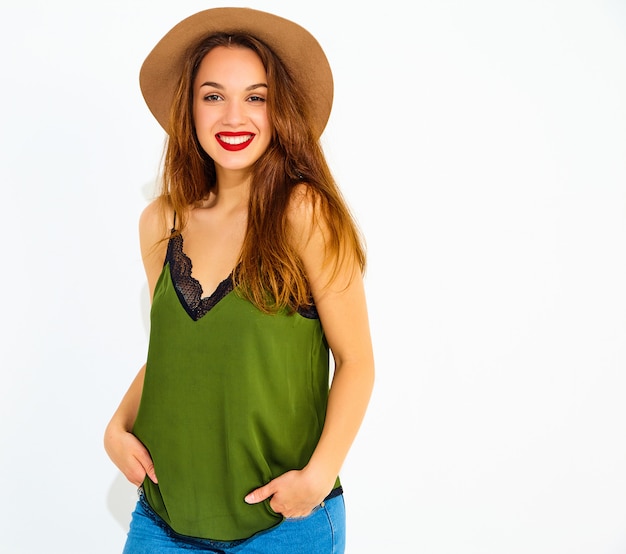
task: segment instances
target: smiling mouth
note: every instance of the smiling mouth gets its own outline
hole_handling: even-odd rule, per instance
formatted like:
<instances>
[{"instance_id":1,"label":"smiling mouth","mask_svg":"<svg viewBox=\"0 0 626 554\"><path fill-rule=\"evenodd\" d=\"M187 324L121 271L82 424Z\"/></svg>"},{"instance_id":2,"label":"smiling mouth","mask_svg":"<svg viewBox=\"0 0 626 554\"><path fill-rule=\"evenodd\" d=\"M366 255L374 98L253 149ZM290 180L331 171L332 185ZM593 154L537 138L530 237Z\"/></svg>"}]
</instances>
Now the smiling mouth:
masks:
<instances>
[{"instance_id":1,"label":"smiling mouth","mask_svg":"<svg viewBox=\"0 0 626 554\"><path fill-rule=\"evenodd\" d=\"M229 151L236 151L244 149L251 143L255 136L254 134L248 133L220 133L216 135L217 142L225 149Z\"/></svg>"}]
</instances>

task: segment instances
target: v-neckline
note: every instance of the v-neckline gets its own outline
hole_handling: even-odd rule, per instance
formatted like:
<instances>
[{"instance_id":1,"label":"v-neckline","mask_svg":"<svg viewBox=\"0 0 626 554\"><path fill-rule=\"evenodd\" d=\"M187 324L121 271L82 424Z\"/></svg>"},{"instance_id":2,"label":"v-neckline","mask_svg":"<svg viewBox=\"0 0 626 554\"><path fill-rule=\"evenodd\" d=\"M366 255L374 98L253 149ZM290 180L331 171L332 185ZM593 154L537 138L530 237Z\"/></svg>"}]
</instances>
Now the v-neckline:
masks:
<instances>
[{"instance_id":1,"label":"v-neckline","mask_svg":"<svg viewBox=\"0 0 626 554\"><path fill-rule=\"evenodd\" d=\"M169 264L170 277L182 307L195 322L208 313L214 306L234 289L233 279L233 271L217 285L216 289L209 295L205 296L201 283L192 276L192 261L183 250L183 239L182 234L172 236L169 240L165 262Z\"/></svg>"}]
</instances>

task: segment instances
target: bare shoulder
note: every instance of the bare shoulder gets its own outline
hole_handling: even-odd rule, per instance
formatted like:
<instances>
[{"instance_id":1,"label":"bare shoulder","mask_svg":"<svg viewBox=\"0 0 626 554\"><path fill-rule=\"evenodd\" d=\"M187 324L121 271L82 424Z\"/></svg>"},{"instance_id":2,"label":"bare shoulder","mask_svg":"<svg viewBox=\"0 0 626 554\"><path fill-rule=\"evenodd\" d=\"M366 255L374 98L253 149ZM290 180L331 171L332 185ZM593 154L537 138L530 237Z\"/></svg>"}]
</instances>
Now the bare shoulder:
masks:
<instances>
[{"instance_id":1,"label":"bare shoulder","mask_svg":"<svg viewBox=\"0 0 626 554\"><path fill-rule=\"evenodd\" d=\"M296 239L296 245L301 247L308 242L315 233L321 231L320 210L320 199L317 193L310 186L305 183L299 183L293 190L290 197L286 215L292 238Z\"/></svg>"},{"instance_id":2,"label":"bare shoulder","mask_svg":"<svg viewBox=\"0 0 626 554\"><path fill-rule=\"evenodd\" d=\"M167 219L163 203L159 198L151 202L145 207L140 216L139 223L139 229L141 237L161 239L166 236L167 228Z\"/></svg>"},{"instance_id":3,"label":"bare shoulder","mask_svg":"<svg viewBox=\"0 0 626 554\"><path fill-rule=\"evenodd\" d=\"M315 209L316 204L319 203L319 198L313 188L306 183L300 182L293 189L290 196L288 208L288 214L290 218L294 216L299 218L308 214L312 215Z\"/></svg>"},{"instance_id":4,"label":"bare shoulder","mask_svg":"<svg viewBox=\"0 0 626 554\"><path fill-rule=\"evenodd\" d=\"M167 247L167 237L173 221L168 221L168 215L162 201L157 199L153 201L145 207L140 216L139 221L139 233L141 253L147 277L151 295L163 265ZM173 219L173 215L169 219ZM170 226L168 229L168 222Z\"/></svg>"},{"instance_id":5,"label":"bare shoulder","mask_svg":"<svg viewBox=\"0 0 626 554\"><path fill-rule=\"evenodd\" d=\"M364 260L357 235L349 219L349 214L329 209L329 201L315 188L304 183L299 183L292 192L286 214L292 244L301 260L310 283L317 303L329 287L338 291L346 290L353 282L359 281L364 264Z\"/></svg>"}]
</instances>

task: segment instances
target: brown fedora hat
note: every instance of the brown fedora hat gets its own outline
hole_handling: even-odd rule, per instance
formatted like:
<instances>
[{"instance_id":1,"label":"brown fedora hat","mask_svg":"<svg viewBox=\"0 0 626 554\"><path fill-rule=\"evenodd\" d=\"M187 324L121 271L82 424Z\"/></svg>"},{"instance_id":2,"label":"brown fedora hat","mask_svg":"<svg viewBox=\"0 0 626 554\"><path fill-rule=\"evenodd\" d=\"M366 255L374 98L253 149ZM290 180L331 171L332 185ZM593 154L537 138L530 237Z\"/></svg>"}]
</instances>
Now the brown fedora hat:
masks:
<instances>
[{"instance_id":1,"label":"brown fedora hat","mask_svg":"<svg viewBox=\"0 0 626 554\"><path fill-rule=\"evenodd\" d=\"M202 11L183 20L171 29L157 44L146 58L140 70L140 85L143 96L150 110L159 123L167 133L170 109L176 86L182 72L186 54L191 47L210 34L218 32L234 33L241 32L251 34L267 44L283 62L294 79L300 83L307 96L313 119L314 130L318 137L322 134L330 114L333 98L333 80L330 65L319 43L306 29L291 21L269 13L248 8L215 8Z\"/></svg>"}]
</instances>

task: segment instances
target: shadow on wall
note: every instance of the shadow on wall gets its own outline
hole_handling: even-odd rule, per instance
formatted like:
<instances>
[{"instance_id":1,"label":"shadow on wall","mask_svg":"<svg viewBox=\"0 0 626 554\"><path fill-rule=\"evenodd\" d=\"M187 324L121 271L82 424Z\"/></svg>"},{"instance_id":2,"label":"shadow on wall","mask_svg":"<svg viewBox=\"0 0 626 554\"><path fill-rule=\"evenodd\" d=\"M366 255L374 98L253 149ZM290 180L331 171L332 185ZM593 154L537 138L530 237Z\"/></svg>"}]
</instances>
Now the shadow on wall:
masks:
<instances>
[{"instance_id":1,"label":"shadow on wall","mask_svg":"<svg viewBox=\"0 0 626 554\"><path fill-rule=\"evenodd\" d=\"M125 535L128 531L132 512L138 499L137 488L127 480L125 476L120 471L109 487L106 501L108 510L122 529ZM150 321L150 305L148 287L147 283L142 286L140 297L141 318L146 332L147 337L149 333Z\"/></svg>"},{"instance_id":2,"label":"shadow on wall","mask_svg":"<svg viewBox=\"0 0 626 554\"><path fill-rule=\"evenodd\" d=\"M107 506L108 510L119 525L123 529L124 533L128 532L131 516L138 498L137 489L120 473L114 480L111 485L107 497Z\"/></svg>"},{"instance_id":3,"label":"shadow on wall","mask_svg":"<svg viewBox=\"0 0 626 554\"><path fill-rule=\"evenodd\" d=\"M150 311L151 305L147 281L144 279L144 285L142 288L140 300L141 304L141 314L147 339L149 337L150 327ZM146 202L146 206L157 197L159 186L159 179L156 178L152 180L146 181L142 187L142 194Z\"/></svg>"},{"instance_id":4,"label":"shadow on wall","mask_svg":"<svg viewBox=\"0 0 626 554\"><path fill-rule=\"evenodd\" d=\"M151 305L149 292L149 288L147 282L145 282L141 289L140 300L140 304L141 316L144 328L146 334L146 338L149 338L150 328L150 313Z\"/></svg>"},{"instance_id":5,"label":"shadow on wall","mask_svg":"<svg viewBox=\"0 0 626 554\"><path fill-rule=\"evenodd\" d=\"M108 510L116 522L120 525L125 535L128 531L132 512L138 499L137 490L125 477L122 473L119 473L110 485L106 501ZM140 292L139 305L141 318L146 336L148 339L150 328L150 303L148 285L145 280ZM142 192L147 204L153 199L157 184L157 180L151 180L146 182L142 188Z\"/></svg>"}]
</instances>

